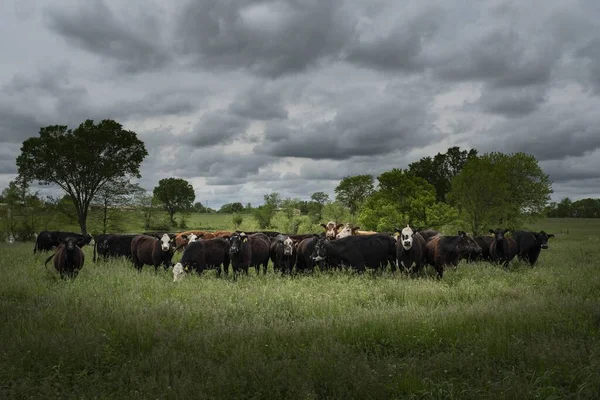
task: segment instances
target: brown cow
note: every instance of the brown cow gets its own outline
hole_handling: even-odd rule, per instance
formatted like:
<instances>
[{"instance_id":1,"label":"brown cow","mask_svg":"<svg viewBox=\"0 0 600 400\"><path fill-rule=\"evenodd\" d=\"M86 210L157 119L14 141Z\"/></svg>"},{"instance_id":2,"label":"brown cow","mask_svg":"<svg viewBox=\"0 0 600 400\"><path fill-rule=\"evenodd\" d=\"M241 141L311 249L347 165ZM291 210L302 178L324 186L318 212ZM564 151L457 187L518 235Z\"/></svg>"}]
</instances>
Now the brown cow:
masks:
<instances>
[{"instance_id":1,"label":"brown cow","mask_svg":"<svg viewBox=\"0 0 600 400\"><path fill-rule=\"evenodd\" d=\"M196 235L198 239L211 239L215 237L212 233L206 231L198 230L192 230L179 233L175 236L175 247L177 251L183 251L185 248L188 242L187 238L192 234Z\"/></svg>"},{"instance_id":2,"label":"brown cow","mask_svg":"<svg viewBox=\"0 0 600 400\"><path fill-rule=\"evenodd\" d=\"M377 234L380 232L372 231L368 231L356 230L355 233L357 235L370 235Z\"/></svg>"},{"instance_id":3,"label":"brown cow","mask_svg":"<svg viewBox=\"0 0 600 400\"><path fill-rule=\"evenodd\" d=\"M61 244L57 247L56 252L45 261L45 266L54 256L54 266L64 280L65 277L76 278L80 270L83 266L85 258L83 251L78 247L77 243L78 239L74 237L67 237L61 240Z\"/></svg>"},{"instance_id":4,"label":"brown cow","mask_svg":"<svg viewBox=\"0 0 600 400\"><path fill-rule=\"evenodd\" d=\"M333 221L329 221L325 226L325 224L321 224L319 225L325 229L325 235L326 239L333 240L335 239L338 232L339 228L343 226L343 224L337 224Z\"/></svg>"},{"instance_id":5,"label":"brown cow","mask_svg":"<svg viewBox=\"0 0 600 400\"><path fill-rule=\"evenodd\" d=\"M469 236L464 231L459 231L457 236L446 236L438 235L430 237L426 245L426 252L425 250L426 261L435 268L439 278L443 278L443 273L445 265L450 265L457 266L461 258L466 258L473 252L481 252L481 247Z\"/></svg>"},{"instance_id":6,"label":"brown cow","mask_svg":"<svg viewBox=\"0 0 600 400\"><path fill-rule=\"evenodd\" d=\"M352 225L348 223L347 223L343 225L343 229L336 234L335 239L340 239L345 237L357 235L357 231L361 228L357 226L356 227L352 227Z\"/></svg>"},{"instance_id":7,"label":"brown cow","mask_svg":"<svg viewBox=\"0 0 600 400\"><path fill-rule=\"evenodd\" d=\"M518 249L516 241L509 237L505 236L510 230L497 229L495 231L490 229L490 233L494 234L494 239L490 245L489 250L489 256L491 261L497 263L503 263L503 267L507 269L511 260L517 255Z\"/></svg>"},{"instance_id":8,"label":"brown cow","mask_svg":"<svg viewBox=\"0 0 600 400\"><path fill-rule=\"evenodd\" d=\"M216 238L220 238L220 237L228 239L234 233L231 231L216 231L212 233Z\"/></svg>"},{"instance_id":9,"label":"brown cow","mask_svg":"<svg viewBox=\"0 0 600 400\"><path fill-rule=\"evenodd\" d=\"M131 249L132 261L135 267L141 272L143 265L153 265L157 273L159 265L163 264L166 271L171 265L171 261L174 251L173 240L168 234L164 234L162 237L156 236L155 237L143 235L138 235L131 240Z\"/></svg>"}]
</instances>

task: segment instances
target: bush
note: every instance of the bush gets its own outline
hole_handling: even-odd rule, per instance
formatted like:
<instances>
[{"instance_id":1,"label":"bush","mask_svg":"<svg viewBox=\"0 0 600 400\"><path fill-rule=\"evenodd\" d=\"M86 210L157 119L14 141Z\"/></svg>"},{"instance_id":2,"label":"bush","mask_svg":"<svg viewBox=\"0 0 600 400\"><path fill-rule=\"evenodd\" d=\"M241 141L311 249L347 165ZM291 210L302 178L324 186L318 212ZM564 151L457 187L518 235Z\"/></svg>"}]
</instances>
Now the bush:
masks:
<instances>
[{"instance_id":1,"label":"bush","mask_svg":"<svg viewBox=\"0 0 600 400\"><path fill-rule=\"evenodd\" d=\"M232 218L232 222L233 224L235 229L238 230L241 225L242 224L244 219L243 219L242 215L235 213Z\"/></svg>"}]
</instances>

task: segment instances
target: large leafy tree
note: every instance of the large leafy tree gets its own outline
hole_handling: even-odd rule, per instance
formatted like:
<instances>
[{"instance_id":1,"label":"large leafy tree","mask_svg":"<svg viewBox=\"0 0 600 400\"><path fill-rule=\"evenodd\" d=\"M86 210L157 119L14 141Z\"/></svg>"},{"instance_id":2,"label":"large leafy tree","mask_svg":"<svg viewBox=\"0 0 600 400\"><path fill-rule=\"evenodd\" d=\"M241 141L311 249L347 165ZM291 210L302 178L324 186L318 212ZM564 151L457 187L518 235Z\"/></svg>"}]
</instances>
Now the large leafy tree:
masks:
<instances>
[{"instance_id":1,"label":"large leafy tree","mask_svg":"<svg viewBox=\"0 0 600 400\"><path fill-rule=\"evenodd\" d=\"M361 205L374 190L373 176L368 174L364 175L348 176L343 178L334 190L336 194L336 200L343 204L345 206L349 208L351 214L355 215Z\"/></svg>"},{"instance_id":2,"label":"large leafy tree","mask_svg":"<svg viewBox=\"0 0 600 400\"><path fill-rule=\"evenodd\" d=\"M499 227L513 229L520 228L527 219L542 214L552 192L550 179L540 168L534 156L522 153L517 153L508 155L501 153L490 153L470 159L459 174L453 180L449 199L459 210L463 220L467 223L475 235L480 234L490 229Z\"/></svg>"},{"instance_id":3,"label":"large leafy tree","mask_svg":"<svg viewBox=\"0 0 600 400\"><path fill-rule=\"evenodd\" d=\"M176 178L165 178L160 180L158 186L154 188L153 194L163 205L169 216L171 224L175 226L175 221L174 216L176 212L185 211L192 208L195 197L195 193L191 184L184 179Z\"/></svg>"},{"instance_id":4,"label":"large leafy tree","mask_svg":"<svg viewBox=\"0 0 600 400\"><path fill-rule=\"evenodd\" d=\"M282 202L281 195L277 192L272 192L274 193L264 195L264 204L260 206L253 209L252 213L254 217L258 223L261 229L265 229L271 226L271 221L275 213L280 206Z\"/></svg>"},{"instance_id":5,"label":"large leafy tree","mask_svg":"<svg viewBox=\"0 0 600 400\"><path fill-rule=\"evenodd\" d=\"M450 191L452 179L460 172L468 160L477 156L477 150L473 149L469 150L461 150L456 146L448 149L446 153L439 153L433 157L425 157L416 162L409 165L409 171L413 174L425 180L435 188L436 194L436 200L440 202L445 202L447 194Z\"/></svg>"},{"instance_id":6,"label":"large leafy tree","mask_svg":"<svg viewBox=\"0 0 600 400\"><path fill-rule=\"evenodd\" d=\"M18 175L27 181L37 180L44 185L54 184L63 189L73 202L82 234L87 234L87 221L89 206L99 190L107 183L118 178L140 177L139 166L148 153L143 142L139 140L135 132L123 129L122 125L110 119L106 119L96 124L91 120L87 120L73 130L63 125L53 125L40 128L39 137L30 138L23 142L21 153L17 158Z\"/></svg>"}]
</instances>

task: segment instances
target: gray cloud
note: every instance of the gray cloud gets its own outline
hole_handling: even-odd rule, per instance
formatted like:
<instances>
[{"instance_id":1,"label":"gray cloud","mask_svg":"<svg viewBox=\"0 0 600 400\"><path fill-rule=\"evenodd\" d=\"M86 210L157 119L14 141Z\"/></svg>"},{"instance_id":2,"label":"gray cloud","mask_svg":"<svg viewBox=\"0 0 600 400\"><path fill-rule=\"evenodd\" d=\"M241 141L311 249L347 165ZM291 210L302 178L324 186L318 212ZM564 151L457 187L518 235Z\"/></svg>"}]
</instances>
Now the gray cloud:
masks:
<instances>
[{"instance_id":1,"label":"gray cloud","mask_svg":"<svg viewBox=\"0 0 600 400\"><path fill-rule=\"evenodd\" d=\"M243 93L229 106L229 111L243 118L259 120L284 119L288 117L288 113L282 102L282 94L276 90L272 89L268 89L261 85L255 85Z\"/></svg>"},{"instance_id":2,"label":"gray cloud","mask_svg":"<svg viewBox=\"0 0 600 400\"><path fill-rule=\"evenodd\" d=\"M344 2L336 2L312 0L304 1L226 1L204 0L189 2L182 12L178 27L178 35L181 39L180 46L183 53L193 57L196 63L202 66L238 69L242 68L261 76L276 77L303 71L328 57L336 58L342 45L352 33L354 16L345 12L340 6Z\"/></svg>"},{"instance_id":3,"label":"gray cloud","mask_svg":"<svg viewBox=\"0 0 600 400\"><path fill-rule=\"evenodd\" d=\"M518 117L530 114L539 109L540 105L545 102L546 98L544 90L534 86L522 88L517 87L501 88L485 88L481 95L474 105L487 113L502 115L509 118Z\"/></svg>"},{"instance_id":4,"label":"gray cloud","mask_svg":"<svg viewBox=\"0 0 600 400\"><path fill-rule=\"evenodd\" d=\"M227 144L233 142L234 139L244 137L249 126L249 120L230 114L223 110L218 110L206 114L200 119L192 131L182 136L181 141L186 144L196 147L206 148L219 144Z\"/></svg>"},{"instance_id":5,"label":"gray cloud","mask_svg":"<svg viewBox=\"0 0 600 400\"><path fill-rule=\"evenodd\" d=\"M128 73L133 73L161 68L170 62L170 55L161 45L159 18L151 14L138 11L138 15L132 16L119 20L118 15L108 7L103 0L94 0L79 4L78 8L66 8L54 6L45 10L46 23L49 28L67 41L84 50L104 58L111 59L116 62L120 69Z\"/></svg>"}]
</instances>

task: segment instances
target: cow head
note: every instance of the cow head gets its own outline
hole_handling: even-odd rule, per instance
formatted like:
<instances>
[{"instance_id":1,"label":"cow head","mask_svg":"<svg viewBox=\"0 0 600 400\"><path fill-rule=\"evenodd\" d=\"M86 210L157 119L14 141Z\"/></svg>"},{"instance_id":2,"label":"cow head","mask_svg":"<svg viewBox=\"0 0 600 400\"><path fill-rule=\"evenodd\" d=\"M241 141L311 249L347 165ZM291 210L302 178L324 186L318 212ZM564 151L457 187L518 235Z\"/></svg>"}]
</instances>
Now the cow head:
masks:
<instances>
[{"instance_id":1,"label":"cow head","mask_svg":"<svg viewBox=\"0 0 600 400\"><path fill-rule=\"evenodd\" d=\"M343 226L343 224L337 224L333 221L329 221L325 226L325 224L321 224L319 225L325 229L325 237L329 239L335 239L338 232L339 228Z\"/></svg>"},{"instance_id":2,"label":"cow head","mask_svg":"<svg viewBox=\"0 0 600 400\"><path fill-rule=\"evenodd\" d=\"M283 245L284 255L292 255L294 250L294 242L290 237L286 237L283 242Z\"/></svg>"},{"instance_id":3,"label":"cow head","mask_svg":"<svg viewBox=\"0 0 600 400\"><path fill-rule=\"evenodd\" d=\"M548 234L543 231L541 231L538 233L533 234L535 235L536 243L539 244L542 249L548 249L548 239L554 237L554 234Z\"/></svg>"},{"instance_id":4,"label":"cow head","mask_svg":"<svg viewBox=\"0 0 600 400\"><path fill-rule=\"evenodd\" d=\"M239 233L241 234L236 233L231 236L229 240L230 244L230 248L229 251L232 255L233 254L240 252L242 245L248 241L248 236L244 233Z\"/></svg>"},{"instance_id":5,"label":"cow head","mask_svg":"<svg viewBox=\"0 0 600 400\"><path fill-rule=\"evenodd\" d=\"M407 223L407 226L401 230L398 228L396 228L396 232L400 233L400 237L396 240L400 240L402 246L405 250L409 250L412 248L413 240L413 236L415 232L411 229L409 225Z\"/></svg>"},{"instance_id":6,"label":"cow head","mask_svg":"<svg viewBox=\"0 0 600 400\"><path fill-rule=\"evenodd\" d=\"M87 244L94 244L92 243L93 239L93 236L89 233L77 240L76 245L81 248L82 247Z\"/></svg>"},{"instance_id":7,"label":"cow head","mask_svg":"<svg viewBox=\"0 0 600 400\"><path fill-rule=\"evenodd\" d=\"M186 273L182 264L181 263L177 263L173 268L173 282L177 282L182 280Z\"/></svg>"},{"instance_id":8,"label":"cow head","mask_svg":"<svg viewBox=\"0 0 600 400\"><path fill-rule=\"evenodd\" d=\"M173 240L169 234L166 233L161 236L159 235L154 236L160 241L161 250L165 252L170 251L172 247L173 243Z\"/></svg>"},{"instance_id":9,"label":"cow head","mask_svg":"<svg viewBox=\"0 0 600 400\"><path fill-rule=\"evenodd\" d=\"M360 229L360 227L353 227L348 223L343 225L343 229L337 233L338 234L334 237L337 239L341 239L349 236L356 235L356 231Z\"/></svg>"},{"instance_id":10,"label":"cow head","mask_svg":"<svg viewBox=\"0 0 600 400\"><path fill-rule=\"evenodd\" d=\"M456 251L460 254L464 256L474 253L481 254L482 250L475 240L464 231L458 231L458 241L456 247Z\"/></svg>"},{"instance_id":11,"label":"cow head","mask_svg":"<svg viewBox=\"0 0 600 400\"><path fill-rule=\"evenodd\" d=\"M316 244L311 255L311 259L317 262L325 260L327 256L327 251L325 247L325 242L327 241L323 238L316 238L312 240L317 240Z\"/></svg>"},{"instance_id":12,"label":"cow head","mask_svg":"<svg viewBox=\"0 0 600 400\"><path fill-rule=\"evenodd\" d=\"M78 240L75 238L71 237L67 237L63 239L62 238L62 243L67 251L68 252L73 252L75 249L75 247L79 247L78 244Z\"/></svg>"},{"instance_id":13,"label":"cow head","mask_svg":"<svg viewBox=\"0 0 600 400\"><path fill-rule=\"evenodd\" d=\"M498 243L502 242L504 239L505 234L509 233L509 231L508 229L506 230L499 228L495 230L490 229L489 232L494 235L494 240Z\"/></svg>"},{"instance_id":14,"label":"cow head","mask_svg":"<svg viewBox=\"0 0 600 400\"><path fill-rule=\"evenodd\" d=\"M191 235L182 235L182 239L186 241L187 241L188 244L197 241L199 238L200 237L193 233L189 234Z\"/></svg>"}]
</instances>

